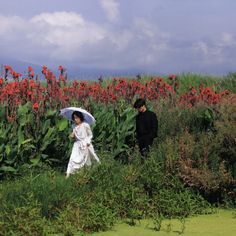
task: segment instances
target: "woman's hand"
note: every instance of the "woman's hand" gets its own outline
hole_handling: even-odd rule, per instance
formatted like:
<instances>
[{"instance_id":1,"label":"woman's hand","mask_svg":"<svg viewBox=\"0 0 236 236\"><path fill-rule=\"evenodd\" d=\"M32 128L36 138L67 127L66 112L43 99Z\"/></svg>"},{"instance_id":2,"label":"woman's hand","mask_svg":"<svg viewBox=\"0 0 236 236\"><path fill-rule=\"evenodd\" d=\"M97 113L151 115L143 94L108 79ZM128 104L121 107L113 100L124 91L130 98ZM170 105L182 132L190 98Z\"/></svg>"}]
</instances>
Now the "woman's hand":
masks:
<instances>
[{"instance_id":1,"label":"woman's hand","mask_svg":"<svg viewBox=\"0 0 236 236\"><path fill-rule=\"evenodd\" d=\"M75 138L75 135L73 131L70 135L70 138Z\"/></svg>"}]
</instances>

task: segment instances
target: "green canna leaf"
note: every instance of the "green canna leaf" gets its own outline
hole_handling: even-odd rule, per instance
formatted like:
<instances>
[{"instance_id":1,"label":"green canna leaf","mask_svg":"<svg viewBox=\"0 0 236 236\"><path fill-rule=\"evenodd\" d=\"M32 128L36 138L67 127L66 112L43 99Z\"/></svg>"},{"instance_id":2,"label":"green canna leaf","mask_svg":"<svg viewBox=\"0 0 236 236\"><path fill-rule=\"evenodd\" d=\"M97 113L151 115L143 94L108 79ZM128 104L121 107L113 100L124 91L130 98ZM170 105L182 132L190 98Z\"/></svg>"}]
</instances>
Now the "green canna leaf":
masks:
<instances>
[{"instance_id":1,"label":"green canna leaf","mask_svg":"<svg viewBox=\"0 0 236 236\"><path fill-rule=\"evenodd\" d=\"M58 121L57 126L59 130L60 131L64 131L68 126L68 120L64 119L62 119Z\"/></svg>"},{"instance_id":2,"label":"green canna leaf","mask_svg":"<svg viewBox=\"0 0 236 236\"><path fill-rule=\"evenodd\" d=\"M15 172L18 171L14 168L10 166L1 166L0 169L0 171L7 172Z\"/></svg>"}]
</instances>

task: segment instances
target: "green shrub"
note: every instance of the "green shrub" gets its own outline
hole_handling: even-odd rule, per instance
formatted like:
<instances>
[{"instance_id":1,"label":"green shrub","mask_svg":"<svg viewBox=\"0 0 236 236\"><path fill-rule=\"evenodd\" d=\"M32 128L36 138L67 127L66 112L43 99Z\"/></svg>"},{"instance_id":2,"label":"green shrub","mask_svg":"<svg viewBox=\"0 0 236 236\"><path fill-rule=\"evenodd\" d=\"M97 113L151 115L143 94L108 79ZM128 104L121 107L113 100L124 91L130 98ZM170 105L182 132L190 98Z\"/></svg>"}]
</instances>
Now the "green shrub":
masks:
<instances>
[{"instance_id":1,"label":"green shrub","mask_svg":"<svg viewBox=\"0 0 236 236\"><path fill-rule=\"evenodd\" d=\"M40 204L34 199L32 195L28 195L24 205L25 206L19 206L15 205L13 209L12 208L10 213L8 210L9 209L1 210L0 219L0 229L1 227L0 235L4 236L11 235L23 236L26 235L39 236L46 235L47 227L47 220L43 217L42 217L40 209Z\"/></svg>"}]
</instances>

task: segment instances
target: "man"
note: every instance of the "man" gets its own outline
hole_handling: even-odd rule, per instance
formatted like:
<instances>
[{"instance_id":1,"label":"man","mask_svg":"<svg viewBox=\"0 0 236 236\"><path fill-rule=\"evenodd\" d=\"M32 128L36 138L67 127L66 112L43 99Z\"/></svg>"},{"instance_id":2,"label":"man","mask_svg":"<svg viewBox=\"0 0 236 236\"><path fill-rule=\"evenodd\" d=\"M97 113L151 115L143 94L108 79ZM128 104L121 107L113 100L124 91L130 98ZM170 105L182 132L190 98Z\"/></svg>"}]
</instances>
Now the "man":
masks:
<instances>
[{"instance_id":1,"label":"man","mask_svg":"<svg viewBox=\"0 0 236 236\"><path fill-rule=\"evenodd\" d=\"M149 151L149 148L153 143L154 138L157 137L158 123L157 117L155 113L147 109L146 104L144 99L137 99L135 103L134 104L134 108L138 111L138 115L136 117L136 129L137 139L139 147L140 152L144 161L144 158L146 158Z\"/></svg>"}]
</instances>

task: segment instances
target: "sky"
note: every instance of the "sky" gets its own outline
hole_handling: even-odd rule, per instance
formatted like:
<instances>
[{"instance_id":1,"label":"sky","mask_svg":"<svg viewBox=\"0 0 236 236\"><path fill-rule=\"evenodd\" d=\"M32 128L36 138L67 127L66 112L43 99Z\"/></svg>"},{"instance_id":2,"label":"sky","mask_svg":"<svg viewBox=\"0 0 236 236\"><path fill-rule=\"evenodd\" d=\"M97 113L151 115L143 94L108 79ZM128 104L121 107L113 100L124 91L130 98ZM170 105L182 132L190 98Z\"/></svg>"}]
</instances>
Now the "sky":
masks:
<instances>
[{"instance_id":1,"label":"sky","mask_svg":"<svg viewBox=\"0 0 236 236\"><path fill-rule=\"evenodd\" d=\"M236 71L236 0L6 0L0 0L0 53L1 63L4 63L4 58L11 58L35 64L52 66L65 65L69 67L95 68L99 69L120 70L138 69L141 71L161 73L180 73L225 74Z\"/></svg>"}]
</instances>

